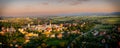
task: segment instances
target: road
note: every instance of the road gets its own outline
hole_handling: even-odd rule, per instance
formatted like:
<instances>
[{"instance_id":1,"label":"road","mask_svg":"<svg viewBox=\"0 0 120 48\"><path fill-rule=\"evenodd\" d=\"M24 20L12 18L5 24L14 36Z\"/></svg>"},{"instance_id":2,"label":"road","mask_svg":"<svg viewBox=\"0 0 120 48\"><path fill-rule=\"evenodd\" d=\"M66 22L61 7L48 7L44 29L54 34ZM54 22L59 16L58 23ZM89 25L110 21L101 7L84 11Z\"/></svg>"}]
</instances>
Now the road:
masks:
<instances>
[{"instance_id":1,"label":"road","mask_svg":"<svg viewBox=\"0 0 120 48\"><path fill-rule=\"evenodd\" d=\"M70 48L70 44L75 40L81 37L82 36L84 36L88 34L93 31L93 30L98 29L98 25L95 25L91 30L87 32L82 34L83 35L80 35L68 43L68 44L67 48Z\"/></svg>"}]
</instances>

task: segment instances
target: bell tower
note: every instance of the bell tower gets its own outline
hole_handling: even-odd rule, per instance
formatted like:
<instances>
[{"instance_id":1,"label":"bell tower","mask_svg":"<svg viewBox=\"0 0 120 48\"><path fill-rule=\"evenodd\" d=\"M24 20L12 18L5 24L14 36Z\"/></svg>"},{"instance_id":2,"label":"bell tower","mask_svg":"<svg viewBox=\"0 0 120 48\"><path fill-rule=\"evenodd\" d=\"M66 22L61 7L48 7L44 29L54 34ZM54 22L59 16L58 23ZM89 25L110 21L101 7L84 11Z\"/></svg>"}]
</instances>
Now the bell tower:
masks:
<instances>
[{"instance_id":1,"label":"bell tower","mask_svg":"<svg viewBox=\"0 0 120 48\"><path fill-rule=\"evenodd\" d=\"M51 26L52 20L50 18L49 22L50 27Z\"/></svg>"}]
</instances>

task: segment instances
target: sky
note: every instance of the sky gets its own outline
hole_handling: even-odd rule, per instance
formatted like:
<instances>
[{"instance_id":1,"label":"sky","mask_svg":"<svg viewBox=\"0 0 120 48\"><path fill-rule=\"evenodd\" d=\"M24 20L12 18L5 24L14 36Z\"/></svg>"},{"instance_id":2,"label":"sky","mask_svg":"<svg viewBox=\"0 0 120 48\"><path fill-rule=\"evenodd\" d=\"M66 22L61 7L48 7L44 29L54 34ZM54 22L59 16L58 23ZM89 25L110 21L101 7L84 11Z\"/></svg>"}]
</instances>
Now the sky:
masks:
<instances>
[{"instance_id":1,"label":"sky","mask_svg":"<svg viewBox=\"0 0 120 48\"><path fill-rule=\"evenodd\" d=\"M72 14L78 13L91 12L95 13L98 12L98 13L101 12L106 13L115 12L119 12L120 10L117 10L120 8L119 4L120 0L3 0L1 1L0 10L0 14L3 16L57 16L65 14L67 15Z\"/></svg>"}]
</instances>

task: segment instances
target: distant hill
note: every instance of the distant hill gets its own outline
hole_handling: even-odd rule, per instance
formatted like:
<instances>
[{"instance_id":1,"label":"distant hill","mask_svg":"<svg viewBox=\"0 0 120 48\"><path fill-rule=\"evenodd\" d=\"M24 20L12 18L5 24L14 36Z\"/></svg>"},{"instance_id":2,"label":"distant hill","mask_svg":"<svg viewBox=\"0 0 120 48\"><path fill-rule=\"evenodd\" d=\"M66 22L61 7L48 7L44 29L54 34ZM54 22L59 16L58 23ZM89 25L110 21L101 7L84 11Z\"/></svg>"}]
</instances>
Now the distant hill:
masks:
<instances>
[{"instance_id":1,"label":"distant hill","mask_svg":"<svg viewBox=\"0 0 120 48\"><path fill-rule=\"evenodd\" d=\"M118 16L120 15L120 12L114 12L110 13L98 12L94 13L90 12L85 12L83 13L73 13L61 14L49 15L45 16L47 15L43 15L31 16L3 16L6 17L33 17L31 18L36 17L49 17L62 16L115 16L113 15Z\"/></svg>"},{"instance_id":2,"label":"distant hill","mask_svg":"<svg viewBox=\"0 0 120 48\"><path fill-rule=\"evenodd\" d=\"M120 15L120 12L116 12L108 13L101 12L97 13L99 12L95 13L89 12L85 12L83 13L77 13L65 14L59 14L59 16L91 16L95 15L96 16L107 16L116 15Z\"/></svg>"},{"instance_id":3,"label":"distant hill","mask_svg":"<svg viewBox=\"0 0 120 48\"><path fill-rule=\"evenodd\" d=\"M120 12L114 12L112 13L110 14L112 15L120 15Z\"/></svg>"}]
</instances>

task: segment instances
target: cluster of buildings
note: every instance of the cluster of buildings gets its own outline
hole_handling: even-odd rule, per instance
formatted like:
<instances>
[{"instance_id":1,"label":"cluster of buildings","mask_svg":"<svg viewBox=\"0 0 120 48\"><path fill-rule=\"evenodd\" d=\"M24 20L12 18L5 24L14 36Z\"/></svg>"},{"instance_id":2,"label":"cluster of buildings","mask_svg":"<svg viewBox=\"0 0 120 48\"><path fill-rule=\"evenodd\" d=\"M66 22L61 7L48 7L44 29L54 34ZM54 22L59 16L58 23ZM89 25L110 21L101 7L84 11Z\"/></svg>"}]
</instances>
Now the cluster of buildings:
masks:
<instances>
[{"instance_id":1,"label":"cluster of buildings","mask_svg":"<svg viewBox=\"0 0 120 48\"><path fill-rule=\"evenodd\" d=\"M66 36L64 35L65 31L63 30L67 30L67 27L70 26L77 26L77 24L73 23L75 24L51 24L51 21L49 25L45 24L41 25L33 25L29 24L26 26L22 26L22 28L16 29L13 27L8 28L2 27L2 32L1 30L0 34L4 35L7 31L8 32L12 34L16 32L17 29L21 34L25 35L24 38L25 38L25 42L23 43L26 43L30 41L30 38L34 37L38 37L39 36L44 35L49 38L56 38L61 39ZM73 30L75 31L67 32L67 36L69 34L77 34L81 33L77 30ZM39 32L37 33L33 31L35 31ZM41 33L41 35L37 34L40 33ZM85 24L85 23L84 22L84 24ZM29 30L31 31L28 31Z\"/></svg>"},{"instance_id":2,"label":"cluster of buildings","mask_svg":"<svg viewBox=\"0 0 120 48\"><path fill-rule=\"evenodd\" d=\"M33 25L27 24L29 25L22 27L24 28L19 29L19 30L22 34L26 34L24 35L28 37L35 36L39 36L39 34L37 33L31 32L27 32L27 30L36 31L42 34L42 35L46 35L46 37L53 38L59 38L59 39L63 37L64 37L64 33L66 32L63 31L67 29L67 27L65 27L66 25L69 26L76 26L78 24L58 24L60 25L56 24L51 24L51 22L48 26L47 24L45 25L46 24L40 25ZM77 30L69 32L67 32L67 34L79 34L81 33Z\"/></svg>"},{"instance_id":3,"label":"cluster of buildings","mask_svg":"<svg viewBox=\"0 0 120 48\"><path fill-rule=\"evenodd\" d=\"M55 37L55 33L52 32L60 32L64 29L63 24L58 25L54 24L44 25L32 25L28 24L28 26L26 26L18 30L23 34L26 34L27 35L26 33L28 33L26 30L37 31L40 33L45 34L47 38L48 37ZM28 34L29 37L30 36L39 36L37 35L33 35L36 33L32 32ZM59 38L61 36L63 36L59 34Z\"/></svg>"},{"instance_id":4,"label":"cluster of buildings","mask_svg":"<svg viewBox=\"0 0 120 48\"><path fill-rule=\"evenodd\" d=\"M20 33L27 35L25 36L38 36L38 34L33 32L27 32L27 30L33 31L37 31L41 33L46 35L46 37L52 37L52 38L56 37L56 32L59 38L64 36L62 34L65 32L62 30L66 30L68 28L66 27L73 26L77 26L77 24L76 23L70 24L65 23L67 24L58 24L60 25L56 24L51 24L51 23L50 21L49 25L45 24L41 25L33 25L29 24L26 26L22 26L22 28L16 29L13 27L12 26L9 28L2 27L2 32L1 30L0 34L5 34L3 33L8 32L12 33L16 32L17 29ZM71 33L76 33L76 34L80 32L76 30L75 31L71 31ZM82 26L86 23L84 23L80 26ZM69 31L68 33L70 33ZM53 34L53 32L54 32L54 33Z\"/></svg>"},{"instance_id":5,"label":"cluster of buildings","mask_svg":"<svg viewBox=\"0 0 120 48\"><path fill-rule=\"evenodd\" d=\"M8 32L11 34L17 31L16 30L15 28L11 26L12 27L8 28L2 27L0 33L2 35L3 35Z\"/></svg>"},{"instance_id":6,"label":"cluster of buildings","mask_svg":"<svg viewBox=\"0 0 120 48\"><path fill-rule=\"evenodd\" d=\"M102 36L107 34L106 31L99 31L95 30L91 33L95 36Z\"/></svg>"}]
</instances>

